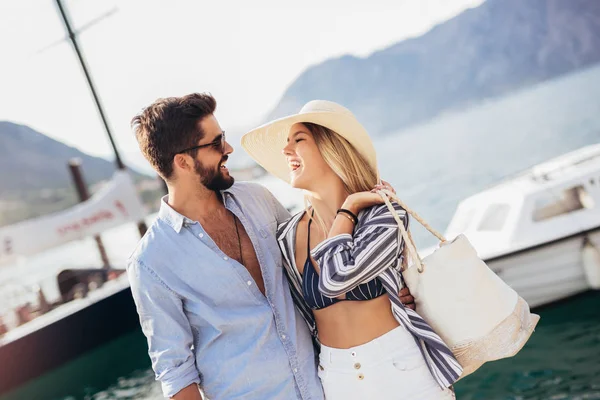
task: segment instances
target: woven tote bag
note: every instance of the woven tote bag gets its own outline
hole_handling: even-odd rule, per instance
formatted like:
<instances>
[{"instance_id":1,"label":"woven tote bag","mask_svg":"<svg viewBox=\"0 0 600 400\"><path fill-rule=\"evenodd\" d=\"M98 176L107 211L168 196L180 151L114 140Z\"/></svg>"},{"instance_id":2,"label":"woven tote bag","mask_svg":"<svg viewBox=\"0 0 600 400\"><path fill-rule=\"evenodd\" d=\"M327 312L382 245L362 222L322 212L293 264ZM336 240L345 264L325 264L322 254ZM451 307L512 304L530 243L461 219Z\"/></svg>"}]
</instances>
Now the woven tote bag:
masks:
<instances>
[{"instance_id":1,"label":"woven tote bag","mask_svg":"<svg viewBox=\"0 0 600 400\"><path fill-rule=\"evenodd\" d=\"M463 368L461 378L473 372L486 362L514 356L525 344L533 332L540 318L537 314L532 314L526 301L503 281L478 257L477 253L466 237L462 234L451 241L448 241L401 201L394 193L386 190L379 192L399 225L399 234L404 240L404 263L402 275L416 303L418 313L446 343ZM390 198L397 202L416 220L441 241L440 246L431 254L422 259L417 252L412 236L406 229L390 202ZM409 257L413 263L410 268L406 268Z\"/></svg>"}]
</instances>

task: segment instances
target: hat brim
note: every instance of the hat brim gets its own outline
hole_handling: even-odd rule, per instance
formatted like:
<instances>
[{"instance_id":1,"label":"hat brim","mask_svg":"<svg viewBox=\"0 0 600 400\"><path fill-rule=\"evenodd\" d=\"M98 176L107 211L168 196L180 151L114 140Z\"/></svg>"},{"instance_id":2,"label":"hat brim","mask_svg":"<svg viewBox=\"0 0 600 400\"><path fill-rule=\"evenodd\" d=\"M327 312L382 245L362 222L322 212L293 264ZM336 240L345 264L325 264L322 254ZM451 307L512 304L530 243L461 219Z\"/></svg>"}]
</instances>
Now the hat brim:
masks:
<instances>
[{"instance_id":1,"label":"hat brim","mask_svg":"<svg viewBox=\"0 0 600 400\"><path fill-rule=\"evenodd\" d=\"M288 163L282 151L287 144L287 137L292 126L297 123L314 123L329 128L343 137L362 155L374 170L378 171L377 166L376 153L372 142L364 127L352 116L331 112L310 112L284 117L270 122L248 132L241 138L241 144L245 151L261 166L270 173L290 184L290 172Z\"/></svg>"}]
</instances>

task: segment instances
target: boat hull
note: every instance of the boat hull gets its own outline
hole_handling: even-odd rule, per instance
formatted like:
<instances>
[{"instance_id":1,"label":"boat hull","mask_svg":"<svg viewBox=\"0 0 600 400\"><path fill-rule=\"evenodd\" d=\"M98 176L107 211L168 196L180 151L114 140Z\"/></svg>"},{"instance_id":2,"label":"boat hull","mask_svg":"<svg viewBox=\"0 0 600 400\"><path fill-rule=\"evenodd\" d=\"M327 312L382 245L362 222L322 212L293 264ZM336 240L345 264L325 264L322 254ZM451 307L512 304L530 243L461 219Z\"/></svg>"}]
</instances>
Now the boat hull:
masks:
<instances>
[{"instance_id":1,"label":"boat hull","mask_svg":"<svg viewBox=\"0 0 600 400\"><path fill-rule=\"evenodd\" d=\"M71 314L59 319L24 336L0 346L0 395L8 392L39 376L60 366L93 349L132 331L139 328L139 320L129 286L118 291Z\"/></svg>"},{"instance_id":2,"label":"boat hull","mask_svg":"<svg viewBox=\"0 0 600 400\"><path fill-rule=\"evenodd\" d=\"M512 253L489 259L484 258L488 266L501 278L524 298L532 308L555 302L586 291L591 289L585 274L582 257L582 249L585 237L589 238L596 248L600 248L600 229L596 229L535 246Z\"/></svg>"}]
</instances>

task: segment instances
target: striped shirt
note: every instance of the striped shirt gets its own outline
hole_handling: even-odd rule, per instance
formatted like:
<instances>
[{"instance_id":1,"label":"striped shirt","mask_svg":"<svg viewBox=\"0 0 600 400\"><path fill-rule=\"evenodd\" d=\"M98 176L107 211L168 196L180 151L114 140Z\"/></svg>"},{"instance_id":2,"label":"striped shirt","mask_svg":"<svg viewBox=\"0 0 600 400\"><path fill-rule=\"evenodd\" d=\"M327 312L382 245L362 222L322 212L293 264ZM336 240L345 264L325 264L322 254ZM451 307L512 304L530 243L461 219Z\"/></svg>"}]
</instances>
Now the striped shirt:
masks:
<instances>
[{"instance_id":1,"label":"striped shirt","mask_svg":"<svg viewBox=\"0 0 600 400\"><path fill-rule=\"evenodd\" d=\"M426 322L414 311L406 307L400 302L399 291L404 285L401 273L403 242L399 227L385 204L362 210L358 215L358 222L354 234L341 234L325 240L312 250L311 255L320 267L319 292L328 297L338 297L375 278L379 279L385 288L391 301L392 312L398 323L404 326L413 336L434 378L442 388L450 387L461 375L462 369L448 347ZM286 275L289 280L291 293L297 308L308 325L312 335L318 345L318 333L313 313L302 297L302 278L295 265L295 242L297 226L304 213L302 212L278 226L277 239L283 256ZM397 203L393 204L408 230L408 218L405 211Z\"/></svg>"}]
</instances>

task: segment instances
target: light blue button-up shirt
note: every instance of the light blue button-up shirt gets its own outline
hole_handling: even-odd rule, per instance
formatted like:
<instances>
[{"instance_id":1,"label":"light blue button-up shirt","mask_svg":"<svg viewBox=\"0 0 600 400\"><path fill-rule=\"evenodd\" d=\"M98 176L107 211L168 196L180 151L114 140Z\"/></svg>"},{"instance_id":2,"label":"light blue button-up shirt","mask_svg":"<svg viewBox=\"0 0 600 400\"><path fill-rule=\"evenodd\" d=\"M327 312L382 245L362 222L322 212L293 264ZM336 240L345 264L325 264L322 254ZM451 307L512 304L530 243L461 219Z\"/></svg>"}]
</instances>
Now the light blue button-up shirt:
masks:
<instances>
[{"instance_id":1,"label":"light blue button-up shirt","mask_svg":"<svg viewBox=\"0 0 600 400\"><path fill-rule=\"evenodd\" d=\"M266 296L262 294L246 268L228 257L220 250L198 222L192 221L173 210L163 198L158 216L130 258L127 269L133 295L140 318L142 329L148 340L150 356L157 380L161 382L164 395L169 398L190 384L199 382L210 399L283 399L322 400L324 396L318 377L311 337L304 321L295 309L282 266L282 260L275 236L278 224L289 218L289 214L267 189L257 184L241 182L222 192L225 206L239 218L254 246L264 280Z\"/></svg>"}]
</instances>

